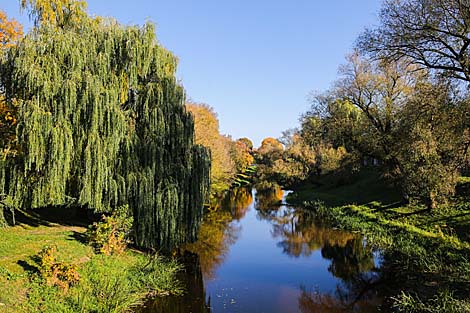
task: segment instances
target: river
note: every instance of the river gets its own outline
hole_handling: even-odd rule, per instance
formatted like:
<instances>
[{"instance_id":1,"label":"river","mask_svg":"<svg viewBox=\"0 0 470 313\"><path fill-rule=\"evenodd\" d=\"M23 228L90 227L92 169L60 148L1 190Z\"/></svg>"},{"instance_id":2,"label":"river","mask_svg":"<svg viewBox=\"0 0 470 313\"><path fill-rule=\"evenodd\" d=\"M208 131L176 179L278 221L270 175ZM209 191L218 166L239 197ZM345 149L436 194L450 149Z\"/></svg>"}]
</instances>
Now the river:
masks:
<instances>
[{"instance_id":1,"label":"river","mask_svg":"<svg viewBox=\"0 0 470 313\"><path fill-rule=\"evenodd\" d=\"M185 283L187 292L185 296L154 299L148 303L143 312L182 313L213 313L222 312L265 313L356 312L377 312L382 302L380 274L381 257L379 252L373 250L360 235L335 229L316 219L313 214L284 204L285 194L281 189L263 192L241 188L233 191L223 202L220 207L207 213L199 234L199 241L182 248L187 269L180 277Z\"/></svg>"}]
</instances>

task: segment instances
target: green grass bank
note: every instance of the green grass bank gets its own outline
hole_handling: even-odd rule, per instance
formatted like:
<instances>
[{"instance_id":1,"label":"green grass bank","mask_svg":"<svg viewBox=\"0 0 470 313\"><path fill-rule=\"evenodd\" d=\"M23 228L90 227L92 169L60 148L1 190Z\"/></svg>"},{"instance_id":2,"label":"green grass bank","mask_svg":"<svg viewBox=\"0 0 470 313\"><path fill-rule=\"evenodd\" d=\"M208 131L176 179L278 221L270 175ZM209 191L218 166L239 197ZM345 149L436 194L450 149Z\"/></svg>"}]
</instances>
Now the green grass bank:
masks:
<instances>
[{"instance_id":1,"label":"green grass bank","mask_svg":"<svg viewBox=\"0 0 470 313\"><path fill-rule=\"evenodd\" d=\"M55 216L55 220L46 219L40 215L22 212L19 216L17 226L0 228L0 312L127 312L138 306L142 305L148 296L164 296L170 294L182 294L182 285L175 278L181 266L174 261L158 256L150 257L136 250L128 249L121 254L108 256L96 253L86 242L86 224L79 218L69 212L65 212L62 216L41 211L47 216ZM64 268L73 270L60 272L61 267L54 266L49 275L52 279L46 280L40 271L46 261L39 256L44 247L54 247L54 260ZM62 283L55 285L53 279Z\"/></svg>"},{"instance_id":2,"label":"green grass bank","mask_svg":"<svg viewBox=\"0 0 470 313\"><path fill-rule=\"evenodd\" d=\"M392 292L386 300L386 306L397 312L470 312L470 179L463 178L457 188L457 194L450 202L433 211L427 211L424 206L417 204L400 205L398 192L380 180L379 176L362 173L355 182L346 185L327 183L314 185L306 185L296 190L288 197L287 201L304 207L315 212L319 217L339 228L362 233L368 242L383 252L383 261L382 268L384 277L392 282Z\"/></svg>"}]
</instances>

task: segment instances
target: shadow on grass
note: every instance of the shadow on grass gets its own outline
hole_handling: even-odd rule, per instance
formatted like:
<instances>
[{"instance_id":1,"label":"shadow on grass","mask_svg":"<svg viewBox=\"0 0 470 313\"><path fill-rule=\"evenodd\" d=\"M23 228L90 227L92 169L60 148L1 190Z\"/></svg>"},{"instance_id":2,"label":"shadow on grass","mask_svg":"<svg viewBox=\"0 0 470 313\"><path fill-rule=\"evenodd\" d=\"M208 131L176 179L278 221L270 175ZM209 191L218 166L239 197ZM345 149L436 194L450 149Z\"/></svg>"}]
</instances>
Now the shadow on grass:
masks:
<instances>
[{"instance_id":1,"label":"shadow on grass","mask_svg":"<svg viewBox=\"0 0 470 313\"><path fill-rule=\"evenodd\" d=\"M32 274L39 273L39 270L37 266L31 264L24 260L20 260L16 262L18 263L17 264L21 266L24 270L26 272L31 275ZM32 257L30 258L34 261L32 262L37 262L32 259L35 257Z\"/></svg>"},{"instance_id":2,"label":"shadow on grass","mask_svg":"<svg viewBox=\"0 0 470 313\"><path fill-rule=\"evenodd\" d=\"M88 238L86 234L86 233L81 232L73 231L69 238L67 239L70 240L77 241L83 244L87 245L88 243Z\"/></svg>"},{"instance_id":3,"label":"shadow on grass","mask_svg":"<svg viewBox=\"0 0 470 313\"><path fill-rule=\"evenodd\" d=\"M23 210L25 209L17 209L14 211L14 215L8 211L5 212L5 217L9 225L30 226L34 227L43 226L52 226L56 225L69 226L76 226L87 227L90 223L92 221L87 214L87 209L80 207L58 206L51 206L42 208Z\"/></svg>"}]
</instances>

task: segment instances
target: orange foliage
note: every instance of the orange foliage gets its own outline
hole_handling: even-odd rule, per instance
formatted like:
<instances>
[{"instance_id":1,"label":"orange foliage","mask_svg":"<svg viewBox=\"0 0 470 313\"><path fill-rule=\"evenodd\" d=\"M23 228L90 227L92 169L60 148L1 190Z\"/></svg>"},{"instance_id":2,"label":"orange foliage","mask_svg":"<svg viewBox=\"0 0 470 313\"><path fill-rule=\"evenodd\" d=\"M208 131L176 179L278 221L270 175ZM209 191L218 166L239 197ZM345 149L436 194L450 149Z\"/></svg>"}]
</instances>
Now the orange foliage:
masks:
<instances>
[{"instance_id":1,"label":"orange foliage","mask_svg":"<svg viewBox=\"0 0 470 313\"><path fill-rule=\"evenodd\" d=\"M8 19L4 11L0 10L0 48L7 48L15 45L18 40L23 36L23 29L21 25L14 19Z\"/></svg>"},{"instance_id":2,"label":"orange foliage","mask_svg":"<svg viewBox=\"0 0 470 313\"><path fill-rule=\"evenodd\" d=\"M258 149L258 153L263 154L271 154L274 152L282 152L284 149L283 145L276 139L271 137L268 137L263 140L261 145Z\"/></svg>"}]
</instances>

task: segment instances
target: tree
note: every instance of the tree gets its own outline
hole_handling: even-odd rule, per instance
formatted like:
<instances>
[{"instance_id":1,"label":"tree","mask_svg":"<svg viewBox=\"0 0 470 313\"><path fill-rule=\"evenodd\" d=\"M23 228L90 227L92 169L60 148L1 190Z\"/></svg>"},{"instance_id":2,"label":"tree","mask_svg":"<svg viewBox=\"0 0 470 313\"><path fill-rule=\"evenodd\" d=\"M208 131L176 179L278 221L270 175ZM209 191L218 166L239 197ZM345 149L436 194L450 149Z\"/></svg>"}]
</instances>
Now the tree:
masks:
<instances>
[{"instance_id":1,"label":"tree","mask_svg":"<svg viewBox=\"0 0 470 313\"><path fill-rule=\"evenodd\" d=\"M194 143L194 120L184 107L185 95L175 76L177 60L171 53L157 43L154 25L149 23L142 27L125 27L112 20L93 19L85 16L80 19L65 19L61 25L42 23L23 39L0 64L0 82L5 89L6 102L19 101L17 130L18 156L0 162L0 193L8 195L15 207L34 208L56 205L73 205L92 209L97 212L108 212L122 205L128 205L134 216L135 243L139 248L170 249L188 240L195 240L202 216L202 208L209 190L210 161L206 149ZM33 17L41 21L44 17L40 10L32 10ZM57 16L65 16L68 12L59 12Z\"/></svg>"},{"instance_id":2,"label":"tree","mask_svg":"<svg viewBox=\"0 0 470 313\"><path fill-rule=\"evenodd\" d=\"M414 94L405 105L399 117L400 131L396 136L398 151L398 157L402 170L402 185L404 193L411 198L420 200L426 204L429 209L433 209L445 201L454 193L459 171L468 156L468 151L462 151L463 143L468 142L470 137L464 125L464 120L468 119L467 100L458 95L451 83L444 81L434 83L428 82L417 85Z\"/></svg>"},{"instance_id":3,"label":"tree","mask_svg":"<svg viewBox=\"0 0 470 313\"><path fill-rule=\"evenodd\" d=\"M5 98L4 90L4 86L0 84L0 145L3 149L0 153L1 158L5 158L10 154L15 154L16 152L15 142L16 138L17 110L17 102L13 99L8 104ZM22 27L15 19L8 19L5 13L0 10L0 60L6 57L8 50L17 44L17 43L23 35Z\"/></svg>"},{"instance_id":4,"label":"tree","mask_svg":"<svg viewBox=\"0 0 470 313\"><path fill-rule=\"evenodd\" d=\"M396 60L403 58L414 63L440 72L463 81L470 82L470 56L469 52L470 38L470 2L460 0L385 0L380 13L380 26L375 29L369 29L358 39L358 45L362 50L370 53L375 56L382 56Z\"/></svg>"},{"instance_id":5,"label":"tree","mask_svg":"<svg viewBox=\"0 0 470 313\"><path fill-rule=\"evenodd\" d=\"M245 172L248 168L250 166L254 163L254 158L252 154L252 146L247 145L247 140L251 143L248 138L240 139L232 143L231 153L231 157L235 165L236 172L240 174Z\"/></svg>"},{"instance_id":6,"label":"tree","mask_svg":"<svg viewBox=\"0 0 470 313\"><path fill-rule=\"evenodd\" d=\"M396 150L394 146L396 142L394 135L398 128L397 115L411 95L415 85L426 77L425 72L417 71L414 67L402 62L391 62L367 60L362 58L356 53L348 57L348 63L341 68L342 78L337 82L336 93L338 98L346 100L359 109L368 123L362 124L362 137L367 137L367 141L363 140L363 153L382 160L391 172L396 171L399 163L395 154Z\"/></svg>"},{"instance_id":7,"label":"tree","mask_svg":"<svg viewBox=\"0 0 470 313\"><path fill-rule=\"evenodd\" d=\"M220 134L219 129L219 122L213 108L205 104L199 104L190 102L186 102L186 109L193 115L195 123L195 142L207 148L211 151L211 189L214 194L219 194L229 188L232 182L236 170L235 166L236 166L231 154L232 148L232 143L231 139Z\"/></svg>"},{"instance_id":8,"label":"tree","mask_svg":"<svg viewBox=\"0 0 470 313\"><path fill-rule=\"evenodd\" d=\"M0 80L0 159L5 159L11 155L17 154L16 136L17 114L17 101L14 99L8 103L5 98L5 89ZM22 27L15 19L8 19L4 11L0 10L0 64L6 56L10 48L16 45L23 35ZM2 226L6 223L3 214L3 207L0 207L0 226ZM2 199L5 195L1 195Z\"/></svg>"},{"instance_id":9,"label":"tree","mask_svg":"<svg viewBox=\"0 0 470 313\"><path fill-rule=\"evenodd\" d=\"M256 151L260 154L268 157L272 154L276 154L281 153L284 149L284 148L281 142L280 143L277 139L270 137L263 139L261 146Z\"/></svg>"}]
</instances>

